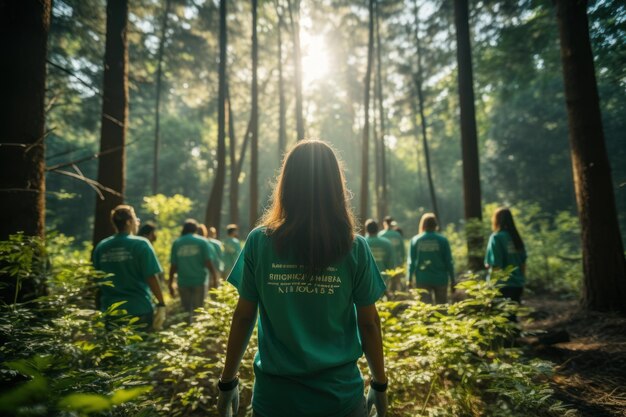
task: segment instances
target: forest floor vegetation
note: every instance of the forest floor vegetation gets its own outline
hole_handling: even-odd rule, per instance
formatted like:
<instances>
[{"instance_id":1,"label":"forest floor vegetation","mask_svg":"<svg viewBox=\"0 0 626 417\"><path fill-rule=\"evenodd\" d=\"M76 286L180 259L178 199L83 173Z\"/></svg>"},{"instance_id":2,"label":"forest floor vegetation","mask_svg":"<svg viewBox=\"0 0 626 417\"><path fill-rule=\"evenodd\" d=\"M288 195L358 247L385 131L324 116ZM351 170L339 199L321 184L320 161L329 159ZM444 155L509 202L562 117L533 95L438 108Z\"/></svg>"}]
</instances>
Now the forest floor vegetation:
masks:
<instances>
[{"instance_id":1,"label":"forest floor vegetation","mask_svg":"<svg viewBox=\"0 0 626 417\"><path fill-rule=\"evenodd\" d=\"M553 388L555 397L576 409L579 416L608 417L626 417L626 318L612 314L581 311L577 300L562 300L554 295L529 297L525 304L533 309L534 321L527 321L524 325L525 330L532 332L543 331L535 336L526 339L532 350L528 353L555 363L554 372L549 385Z\"/></svg>"}]
</instances>

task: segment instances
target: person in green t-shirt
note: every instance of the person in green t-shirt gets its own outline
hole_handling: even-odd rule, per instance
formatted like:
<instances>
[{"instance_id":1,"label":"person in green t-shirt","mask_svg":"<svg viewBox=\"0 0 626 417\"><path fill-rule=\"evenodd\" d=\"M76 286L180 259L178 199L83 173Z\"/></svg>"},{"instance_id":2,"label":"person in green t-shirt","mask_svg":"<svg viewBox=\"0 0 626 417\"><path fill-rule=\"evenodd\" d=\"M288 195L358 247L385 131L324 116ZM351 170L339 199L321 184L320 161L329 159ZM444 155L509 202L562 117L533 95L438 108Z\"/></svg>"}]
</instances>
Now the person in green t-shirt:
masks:
<instances>
[{"instance_id":1,"label":"person in green t-shirt","mask_svg":"<svg viewBox=\"0 0 626 417\"><path fill-rule=\"evenodd\" d=\"M420 296L422 302L433 304L433 298L436 304L445 304L447 300L447 287L449 282L451 291L454 292L455 288L453 260L449 243L445 237L437 232L438 224L436 217L433 213L425 213L421 218L419 229L420 233L412 238L410 242L409 256L407 261L408 269L407 277L409 285L423 290Z\"/></svg>"},{"instance_id":2,"label":"person in green t-shirt","mask_svg":"<svg viewBox=\"0 0 626 417\"><path fill-rule=\"evenodd\" d=\"M217 262L216 266L221 276L223 276L224 272L224 246L222 242L217 239L217 229L211 225L208 230L208 238L209 242L212 246L216 254ZM217 288L219 285L219 280L214 281L216 282L211 283L210 288Z\"/></svg>"},{"instance_id":3,"label":"person in green t-shirt","mask_svg":"<svg viewBox=\"0 0 626 417\"><path fill-rule=\"evenodd\" d=\"M394 249L394 255L396 264L395 267L403 267L405 261L406 255L406 251L404 239L401 233L397 229L397 224L392 217L386 216L383 221L383 225L384 229L378 233L378 236L388 239L391 242Z\"/></svg>"},{"instance_id":4,"label":"person in green t-shirt","mask_svg":"<svg viewBox=\"0 0 626 417\"><path fill-rule=\"evenodd\" d=\"M157 277L162 269L151 245L147 239L143 237L135 236L140 220L136 217L133 207L126 205L120 205L111 210L111 221L116 233L98 243L93 252L92 257L94 268L112 275L102 280L114 285L101 285L99 289L99 308L104 311L114 304L120 302L125 302L120 307L130 315L138 317L139 323L150 329L160 330L165 318L166 311L163 296ZM154 295L158 302L157 309L155 313L150 292Z\"/></svg>"},{"instance_id":5,"label":"person in green t-shirt","mask_svg":"<svg viewBox=\"0 0 626 417\"><path fill-rule=\"evenodd\" d=\"M195 309L203 306L207 292L207 272L214 276L218 275L214 263L216 259L215 253L207 239L197 234L199 224L193 219L187 219L183 226L181 236L173 242L171 250L169 280L169 289L172 296L176 296L176 287L180 296L182 307L188 314L189 323L192 323Z\"/></svg>"},{"instance_id":6,"label":"person in green t-shirt","mask_svg":"<svg viewBox=\"0 0 626 417\"><path fill-rule=\"evenodd\" d=\"M492 228L493 232L490 236L484 261L485 267L489 269L489 276L490 278L494 271L506 269L508 267L514 268L508 277L502 282L503 286L500 290L503 296L519 303L522 295L525 282L525 272L527 255L524 243L515 225L511 211L508 208L502 207L496 210L492 217Z\"/></svg>"},{"instance_id":7,"label":"person in green t-shirt","mask_svg":"<svg viewBox=\"0 0 626 417\"><path fill-rule=\"evenodd\" d=\"M406 255L405 243L402 235L399 231L398 225L392 217L386 216L383 221L383 225L384 229L378 233L378 237L385 238L391 242L394 252L395 263L394 268L404 268L404 264ZM399 290L403 290L403 273L397 273L389 278L388 285L388 296Z\"/></svg>"},{"instance_id":8,"label":"person in green t-shirt","mask_svg":"<svg viewBox=\"0 0 626 417\"><path fill-rule=\"evenodd\" d=\"M235 224L228 224L227 227L227 233L228 237L223 241L224 251L223 257L224 263L224 277L229 275L241 251L241 244L238 238L238 226Z\"/></svg>"},{"instance_id":9,"label":"person in green t-shirt","mask_svg":"<svg viewBox=\"0 0 626 417\"><path fill-rule=\"evenodd\" d=\"M396 268L396 264L393 246L389 240L378 236L379 227L376 221L372 219L368 219L365 223L366 235L366 241L376 262L377 267L384 277L386 277L385 272L387 270Z\"/></svg>"},{"instance_id":10,"label":"person in green t-shirt","mask_svg":"<svg viewBox=\"0 0 626 417\"><path fill-rule=\"evenodd\" d=\"M219 382L218 416L236 415L238 407L237 372L258 316L258 349L254 361L255 380L252 399L253 417L365 417L374 405L379 417L385 417L387 378L385 373L380 322L375 304L386 288L365 239L354 232L354 221L348 202L344 176L333 150L325 142L302 140L295 145L285 158L270 207L263 216L259 226L250 233L239 258L228 279L238 290L239 298L231 324L225 363ZM356 361L365 353L372 378L366 400L363 395L363 380Z\"/></svg>"}]
</instances>

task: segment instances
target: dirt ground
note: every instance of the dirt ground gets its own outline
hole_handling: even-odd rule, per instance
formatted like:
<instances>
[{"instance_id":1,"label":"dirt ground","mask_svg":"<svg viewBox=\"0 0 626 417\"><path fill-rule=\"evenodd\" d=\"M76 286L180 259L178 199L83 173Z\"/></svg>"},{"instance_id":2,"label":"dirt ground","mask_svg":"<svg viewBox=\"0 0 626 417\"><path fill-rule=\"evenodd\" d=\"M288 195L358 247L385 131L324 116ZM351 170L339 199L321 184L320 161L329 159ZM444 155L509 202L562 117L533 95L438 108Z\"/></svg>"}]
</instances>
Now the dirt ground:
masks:
<instances>
[{"instance_id":1,"label":"dirt ground","mask_svg":"<svg viewBox=\"0 0 626 417\"><path fill-rule=\"evenodd\" d=\"M567 301L550 298L531 297L525 300L523 304L534 309L529 320L523 322L524 329L532 334L524 339L530 345L529 354L551 361L557 365L551 381L558 399L577 411L574 415L583 417L626 416L626 318L608 314L584 313L579 310L577 301L571 300Z\"/></svg>"}]
</instances>

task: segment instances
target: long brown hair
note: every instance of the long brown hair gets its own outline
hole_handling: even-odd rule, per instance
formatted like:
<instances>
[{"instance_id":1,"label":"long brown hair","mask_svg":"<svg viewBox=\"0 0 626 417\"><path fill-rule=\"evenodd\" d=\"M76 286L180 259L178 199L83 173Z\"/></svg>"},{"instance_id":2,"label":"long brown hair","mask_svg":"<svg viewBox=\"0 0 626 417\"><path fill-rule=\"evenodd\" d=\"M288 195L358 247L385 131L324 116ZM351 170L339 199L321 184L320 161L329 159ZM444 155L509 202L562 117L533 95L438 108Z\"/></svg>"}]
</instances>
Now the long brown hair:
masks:
<instances>
[{"instance_id":1,"label":"long brown hair","mask_svg":"<svg viewBox=\"0 0 626 417\"><path fill-rule=\"evenodd\" d=\"M525 246L517 229L511 212L508 208L504 207L499 207L494 213L492 217L492 231L507 231L510 235L513 241L515 248L519 251L525 251Z\"/></svg>"},{"instance_id":2,"label":"long brown hair","mask_svg":"<svg viewBox=\"0 0 626 417\"><path fill-rule=\"evenodd\" d=\"M351 249L355 231L355 224L349 203L349 196L341 166L332 148L325 142L314 140L305 140L297 143L285 157L274 191L270 208L265 213L259 224L267 227L266 233L271 236L278 254L292 254L296 261L306 266L310 273L318 273L346 255Z\"/></svg>"}]
</instances>

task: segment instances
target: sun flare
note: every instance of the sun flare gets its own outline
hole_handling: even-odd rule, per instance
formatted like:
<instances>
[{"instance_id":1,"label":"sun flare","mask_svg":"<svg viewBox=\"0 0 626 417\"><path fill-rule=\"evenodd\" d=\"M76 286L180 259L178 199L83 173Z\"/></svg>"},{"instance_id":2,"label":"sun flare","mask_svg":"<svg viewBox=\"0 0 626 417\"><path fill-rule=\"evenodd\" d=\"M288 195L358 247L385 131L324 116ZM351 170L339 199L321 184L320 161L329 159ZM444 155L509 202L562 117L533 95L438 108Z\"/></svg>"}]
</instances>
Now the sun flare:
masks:
<instances>
[{"instance_id":1,"label":"sun flare","mask_svg":"<svg viewBox=\"0 0 626 417\"><path fill-rule=\"evenodd\" d=\"M302 64L303 84L305 88L309 87L317 81L321 79L327 74L329 61L328 50L324 36L318 35L312 35L306 32L301 32L302 56Z\"/></svg>"}]
</instances>

